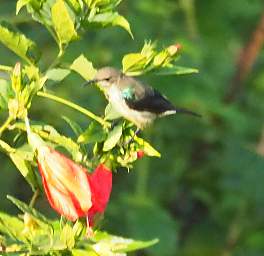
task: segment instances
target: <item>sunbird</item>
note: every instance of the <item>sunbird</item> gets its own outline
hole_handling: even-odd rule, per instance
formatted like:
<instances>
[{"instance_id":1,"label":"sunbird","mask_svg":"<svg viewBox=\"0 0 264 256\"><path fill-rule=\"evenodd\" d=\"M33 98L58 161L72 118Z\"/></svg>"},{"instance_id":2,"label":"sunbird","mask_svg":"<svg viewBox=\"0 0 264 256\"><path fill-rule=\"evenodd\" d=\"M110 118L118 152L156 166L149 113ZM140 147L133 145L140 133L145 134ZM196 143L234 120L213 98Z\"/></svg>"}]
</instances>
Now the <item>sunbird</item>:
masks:
<instances>
[{"instance_id":1,"label":"sunbird","mask_svg":"<svg viewBox=\"0 0 264 256\"><path fill-rule=\"evenodd\" d=\"M178 113L184 113L200 117L200 115L185 108L177 108L163 95L155 89L132 77L126 75L117 69L110 67L105 67L98 70L93 80L88 81L87 84L92 84L96 83L103 92L115 111L128 120L135 124L138 129L141 130L152 123L156 118Z\"/></svg>"}]
</instances>

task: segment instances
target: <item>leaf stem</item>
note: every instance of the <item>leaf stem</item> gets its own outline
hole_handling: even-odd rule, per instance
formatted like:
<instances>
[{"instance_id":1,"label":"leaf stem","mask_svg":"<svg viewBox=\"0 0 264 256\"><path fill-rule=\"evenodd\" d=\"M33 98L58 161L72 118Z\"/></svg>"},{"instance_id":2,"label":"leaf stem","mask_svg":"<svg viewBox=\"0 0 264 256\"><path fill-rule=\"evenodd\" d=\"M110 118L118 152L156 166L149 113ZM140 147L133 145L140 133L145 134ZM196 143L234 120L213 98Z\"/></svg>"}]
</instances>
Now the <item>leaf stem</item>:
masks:
<instances>
[{"instance_id":1,"label":"leaf stem","mask_svg":"<svg viewBox=\"0 0 264 256\"><path fill-rule=\"evenodd\" d=\"M85 115L93 119L99 123L103 126L109 127L110 125L109 123L105 121L101 118L88 110L72 102L54 95L44 92L40 92L40 90L37 94L38 96L50 99L57 102L61 103L71 108L76 110Z\"/></svg>"},{"instance_id":2,"label":"leaf stem","mask_svg":"<svg viewBox=\"0 0 264 256\"><path fill-rule=\"evenodd\" d=\"M17 151L8 144L4 141L2 140L0 140L0 148L4 150L5 152L10 153L15 153L13 152Z\"/></svg>"},{"instance_id":3,"label":"leaf stem","mask_svg":"<svg viewBox=\"0 0 264 256\"><path fill-rule=\"evenodd\" d=\"M9 116L2 126L0 128L0 137L2 134L8 127L13 120L14 119L10 116Z\"/></svg>"},{"instance_id":4,"label":"leaf stem","mask_svg":"<svg viewBox=\"0 0 264 256\"><path fill-rule=\"evenodd\" d=\"M58 55L57 56L50 65L47 69L48 70L52 69L53 68L58 64L60 59L61 59L64 54L64 50L62 49L60 49Z\"/></svg>"},{"instance_id":5,"label":"leaf stem","mask_svg":"<svg viewBox=\"0 0 264 256\"><path fill-rule=\"evenodd\" d=\"M12 71L13 68L9 66L1 65L0 66L0 70L3 71L9 72Z\"/></svg>"}]
</instances>

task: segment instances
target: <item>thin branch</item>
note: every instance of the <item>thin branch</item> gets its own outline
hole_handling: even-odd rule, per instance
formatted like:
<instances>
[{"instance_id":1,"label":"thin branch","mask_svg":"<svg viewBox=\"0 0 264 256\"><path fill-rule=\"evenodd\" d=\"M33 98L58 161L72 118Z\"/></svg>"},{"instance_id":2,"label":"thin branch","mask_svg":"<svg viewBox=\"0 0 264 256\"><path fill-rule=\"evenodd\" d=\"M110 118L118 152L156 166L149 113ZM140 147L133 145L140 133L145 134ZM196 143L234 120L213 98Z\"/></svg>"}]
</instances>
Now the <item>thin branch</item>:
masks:
<instances>
[{"instance_id":1,"label":"thin branch","mask_svg":"<svg viewBox=\"0 0 264 256\"><path fill-rule=\"evenodd\" d=\"M67 100L54 95L43 92L38 92L37 95L41 97L47 98L52 100L63 104L74 109L93 119L99 123L103 126L109 127L110 125L109 123L104 120L100 117L96 115L88 110L74 103Z\"/></svg>"},{"instance_id":2,"label":"thin branch","mask_svg":"<svg viewBox=\"0 0 264 256\"><path fill-rule=\"evenodd\" d=\"M0 128L0 137L2 134L8 127L13 120L14 119L10 116L9 116L2 126Z\"/></svg>"},{"instance_id":3,"label":"thin branch","mask_svg":"<svg viewBox=\"0 0 264 256\"><path fill-rule=\"evenodd\" d=\"M246 79L251 70L253 65L255 62L264 43L264 12L263 12L259 22L249 41L246 45L242 50L240 54L240 56L237 63L236 71L232 80L230 89L227 93L225 97L225 101L229 103L234 101L241 92L242 90L244 80Z\"/></svg>"}]
</instances>

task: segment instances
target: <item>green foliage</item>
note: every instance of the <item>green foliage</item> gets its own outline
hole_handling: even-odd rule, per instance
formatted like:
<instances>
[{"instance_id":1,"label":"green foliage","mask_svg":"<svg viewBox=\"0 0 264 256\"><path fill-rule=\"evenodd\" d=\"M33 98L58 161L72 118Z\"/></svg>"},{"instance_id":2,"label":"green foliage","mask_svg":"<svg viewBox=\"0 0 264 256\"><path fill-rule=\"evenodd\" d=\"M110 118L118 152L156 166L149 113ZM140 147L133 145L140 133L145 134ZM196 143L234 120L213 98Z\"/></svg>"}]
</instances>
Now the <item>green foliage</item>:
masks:
<instances>
[{"instance_id":1,"label":"green foliage","mask_svg":"<svg viewBox=\"0 0 264 256\"><path fill-rule=\"evenodd\" d=\"M9 24L5 22L1 22L0 25L0 38L1 43L2 43L11 50L13 51L19 56L25 60L29 62L34 63L38 61L40 56L39 57L40 53L38 49L36 44L31 40L21 33L17 31Z\"/></svg>"},{"instance_id":2,"label":"green foliage","mask_svg":"<svg viewBox=\"0 0 264 256\"><path fill-rule=\"evenodd\" d=\"M0 242L0 251L20 255L82 255L85 251L89 255L125 255L129 252L147 248L157 243L157 239L146 241L139 241L111 235L106 232L96 231L92 236L88 225L87 230L82 219L73 224L62 219L59 223L48 218L43 214L33 208L38 195L43 190L40 184L40 177L34 168L41 165L39 158L40 151L44 154L49 146L67 152L75 162L79 163L91 170L95 169L100 162L114 170L123 167L130 169L138 158L138 152L142 152L148 156L160 157L160 153L147 142L136 135L131 123L121 120L109 104L105 109L105 117L101 118L89 110L61 97L45 92L51 81L59 83L69 78L74 71L87 81L94 78L97 71L83 53L69 64L62 60L72 42L83 39L84 32L91 27L99 27L120 26L128 32L133 39L129 22L115 10L121 1L115 0L78 1L74 0L45 0L41 1L29 0L17 0L16 14L20 14L24 6L33 19L45 27L56 43L59 50L58 55L49 63L48 67L42 67L42 61L46 62L46 53L38 48L36 43L29 39L6 22L0 22L0 42L20 57L22 62L18 62L12 67L1 65L0 69L5 75L1 81L1 108L8 117L0 128L0 135L9 131L12 140L0 140L0 146L3 152L8 156L15 166L32 188L34 194L29 205L11 196L6 197L24 213L18 217L13 217L4 213L0 213L0 233L4 240ZM74 132L74 138L63 135L45 121L29 121L29 117L33 108L31 103L37 100L37 96L45 98L65 105L85 115L92 120L84 131L78 123L64 116L63 118ZM153 44L146 43L140 54L130 54L123 56L123 70L127 72L134 71L136 75L164 68L174 68L174 74L189 73L194 70L182 70L182 72L176 72L177 67L172 64L178 54L178 46L170 46L159 52ZM51 191L47 191L47 181L42 177L44 189L50 202ZM41 176L44 170L39 166Z\"/></svg>"},{"instance_id":3,"label":"green foliage","mask_svg":"<svg viewBox=\"0 0 264 256\"><path fill-rule=\"evenodd\" d=\"M0 68L0 103L1 123L11 107L18 113L16 101L9 101L17 96L11 84L15 63L21 60L21 89L26 87L34 80L41 91L33 96L31 106L26 108L32 119L41 120L42 124L31 121L32 131L37 124L39 128L35 130L48 144L68 153L74 159L89 167L112 157L111 161L116 167L125 166L132 167L136 151L143 147L136 138L130 145L124 145L135 133L124 124L119 142L108 152L102 150L106 137L99 134L109 133L112 129L107 123L121 124L120 118L110 106L103 110L106 104L95 88L78 86L83 83L78 74L86 80L92 79L95 73L92 64L97 68L106 65L122 67L122 58L131 75L147 74L143 79L166 95L176 106L191 108L204 116L199 120L178 114L155 122L152 128L146 130L139 136L150 141L162 154L162 158L144 158L137 162L133 172L118 172L115 176L113 194L102 225L109 232L139 239L152 239L158 236L160 243L139 253L135 252L127 255L209 256L214 255L263 255L264 250L263 217L263 163L262 138L264 102L263 97L263 55L261 50L250 74L237 93L237 100L228 104L222 99L229 90L240 51L247 43L262 14L263 1L233 0L200 1L188 0L143 0L125 1L119 6L120 1L96 0L67 0L63 1L77 34L58 58L54 59L55 49L50 37L40 26L28 21L30 16L45 27L60 48L60 42L52 21L51 9L56 0L19 0L17 6L20 15L14 18L13 1L1 0L0 17L19 28L10 34L15 37L23 32L41 49L41 60L24 56L29 47L22 42L23 56L19 55L20 59L0 46L1 63ZM36 235L34 240L30 237L28 242L22 232L26 226L23 219L14 216L15 212L5 198L5 193L14 194L27 203L29 199L28 190L22 180L14 172L15 166L1 154L1 180L0 197L1 203L0 246L25 253L32 247L32 253L43 255L52 248L55 255L68 255L66 241L74 241L73 255L98 255L93 249L94 241L82 239L83 228L78 235L71 224L67 222L65 239L60 236L66 222L52 222L54 231L48 229L44 235ZM20 122L12 120L3 133L0 149L8 156L26 144L24 121ZM135 41L129 40L128 35L115 28L100 30L96 28L110 27L118 7L119 12L131 22ZM84 116L42 97L43 88L48 95L67 98L85 107L80 109ZM171 61L172 67L163 66L167 47L178 42L182 47ZM39 200L36 207L48 216L53 216L44 202ZM154 46L148 45L143 54L140 48L146 38L159 41ZM30 154L22 159L33 168L38 180L39 176L35 169L34 159ZM65 140L59 140L54 133L44 128L47 124L52 125ZM110 255L109 248L117 245L102 243L98 248ZM170 76L177 74L197 73L197 69L181 68L187 66L199 68L199 73L188 76ZM37 60L40 78L33 74L31 62L35 65ZM78 56L84 56L75 68L71 68ZM91 111L86 112L87 108L99 113L91 121ZM60 116L68 116L67 126ZM24 102L20 107L22 114L25 109ZM32 225L28 232L32 237ZM179 58L179 53L183 53L183 58ZM7 216L6 211L14 212ZM53 245L49 236L54 238ZM52 94L47 93L52 87Z\"/></svg>"}]
</instances>

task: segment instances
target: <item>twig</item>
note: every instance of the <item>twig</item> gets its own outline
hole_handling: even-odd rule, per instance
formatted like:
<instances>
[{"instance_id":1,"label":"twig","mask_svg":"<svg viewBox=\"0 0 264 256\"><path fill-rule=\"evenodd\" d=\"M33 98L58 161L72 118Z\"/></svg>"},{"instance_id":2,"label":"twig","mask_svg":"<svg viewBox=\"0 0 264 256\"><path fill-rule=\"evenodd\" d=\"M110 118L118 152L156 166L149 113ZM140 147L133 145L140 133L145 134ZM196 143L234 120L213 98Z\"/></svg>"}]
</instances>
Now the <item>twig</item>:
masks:
<instances>
[{"instance_id":1,"label":"twig","mask_svg":"<svg viewBox=\"0 0 264 256\"><path fill-rule=\"evenodd\" d=\"M2 134L8 127L13 120L14 119L10 116L9 116L2 126L0 128L0 137Z\"/></svg>"},{"instance_id":2,"label":"twig","mask_svg":"<svg viewBox=\"0 0 264 256\"><path fill-rule=\"evenodd\" d=\"M250 72L252 67L255 62L264 43L264 11L263 13L258 24L249 41L246 45L242 50L240 54L240 56L238 60L235 74L232 80L230 89L227 93L225 97L225 101L229 103L234 101L241 92L242 90L243 83L246 78Z\"/></svg>"},{"instance_id":3,"label":"twig","mask_svg":"<svg viewBox=\"0 0 264 256\"><path fill-rule=\"evenodd\" d=\"M74 103L67 100L54 95L43 92L38 92L37 95L41 97L47 98L52 100L63 104L76 110L93 119L102 125L108 127L111 125L98 116L84 108Z\"/></svg>"}]
</instances>

